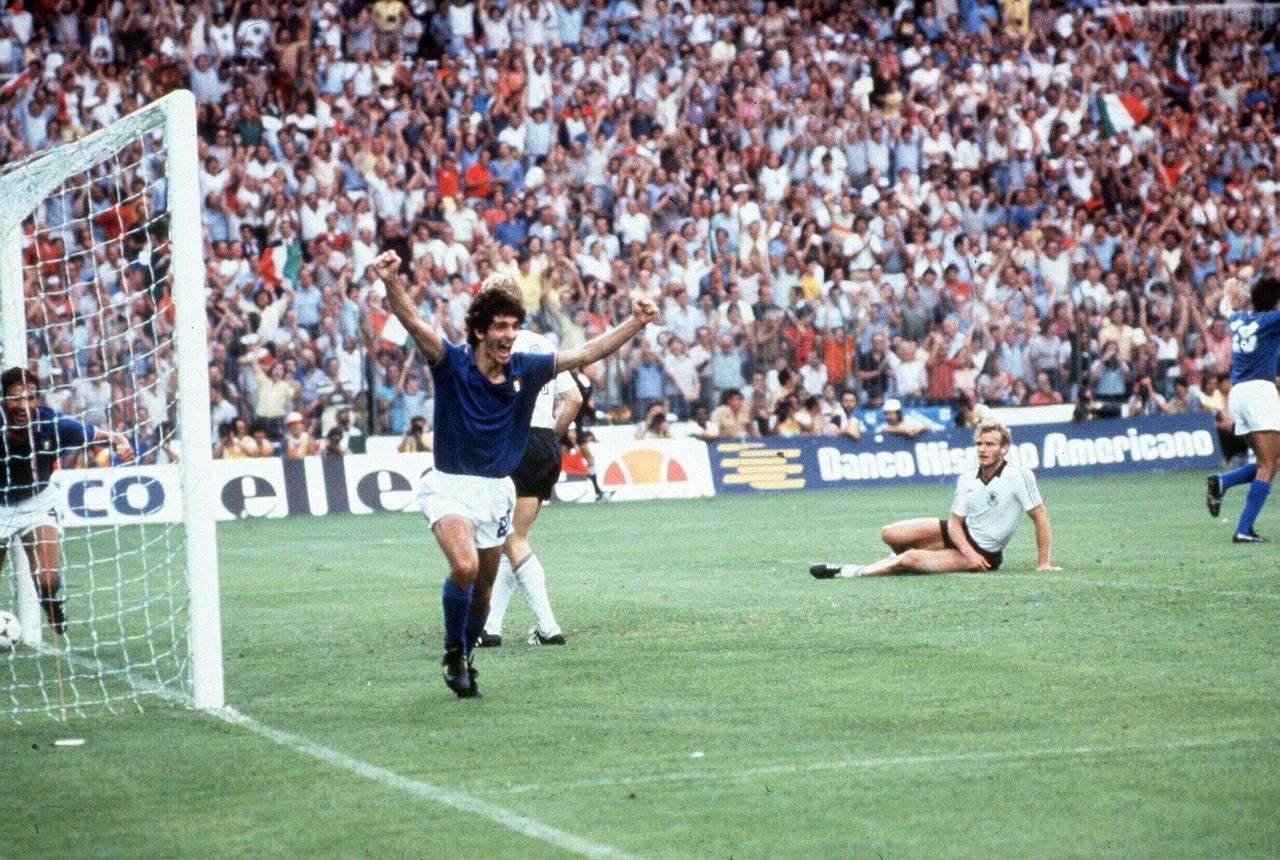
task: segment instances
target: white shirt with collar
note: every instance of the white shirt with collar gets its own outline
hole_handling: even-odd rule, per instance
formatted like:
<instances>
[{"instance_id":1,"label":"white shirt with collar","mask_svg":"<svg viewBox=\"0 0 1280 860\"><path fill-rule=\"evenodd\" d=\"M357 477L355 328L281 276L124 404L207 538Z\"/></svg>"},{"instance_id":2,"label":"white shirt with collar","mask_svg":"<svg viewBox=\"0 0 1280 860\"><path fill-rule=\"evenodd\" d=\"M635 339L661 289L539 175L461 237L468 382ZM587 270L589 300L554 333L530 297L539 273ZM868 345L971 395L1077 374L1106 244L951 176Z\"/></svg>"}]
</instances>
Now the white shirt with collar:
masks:
<instances>
[{"instance_id":1,"label":"white shirt with collar","mask_svg":"<svg viewBox=\"0 0 1280 860\"><path fill-rule=\"evenodd\" d=\"M1012 538L1024 514L1043 504L1033 471L1004 461L989 481L984 483L980 478L978 470L961 474L958 478L951 513L964 518L970 535L980 548L989 552L1001 552Z\"/></svg>"}]
</instances>

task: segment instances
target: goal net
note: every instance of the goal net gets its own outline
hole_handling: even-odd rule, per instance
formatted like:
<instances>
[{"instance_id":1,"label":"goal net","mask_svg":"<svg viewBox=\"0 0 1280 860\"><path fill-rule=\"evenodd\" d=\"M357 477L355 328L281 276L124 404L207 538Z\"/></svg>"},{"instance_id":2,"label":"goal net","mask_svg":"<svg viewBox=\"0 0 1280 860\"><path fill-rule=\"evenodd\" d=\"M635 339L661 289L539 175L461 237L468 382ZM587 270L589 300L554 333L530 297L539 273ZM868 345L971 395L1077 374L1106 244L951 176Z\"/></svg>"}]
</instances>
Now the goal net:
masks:
<instances>
[{"instance_id":1,"label":"goal net","mask_svg":"<svg viewBox=\"0 0 1280 860\"><path fill-rule=\"evenodd\" d=\"M189 92L175 92L82 139L3 168L0 174L0 330L4 367L25 366L39 377L39 404L90 426L126 436L138 457L124 463L111 444L97 444L59 425L6 422L3 467L8 491L0 511L14 611L22 625L22 643L0 655L0 707L16 719L43 713L62 718L138 704L148 694L205 708L223 705L215 536L213 524L206 329L194 100ZM23 476L39 455L59 460L48 488L31 498L33 482ZM181 517L149 516L166 487L182 504ZM45 617L50 605L65 609L65 629Z\"/></svg>"}]
</instances>

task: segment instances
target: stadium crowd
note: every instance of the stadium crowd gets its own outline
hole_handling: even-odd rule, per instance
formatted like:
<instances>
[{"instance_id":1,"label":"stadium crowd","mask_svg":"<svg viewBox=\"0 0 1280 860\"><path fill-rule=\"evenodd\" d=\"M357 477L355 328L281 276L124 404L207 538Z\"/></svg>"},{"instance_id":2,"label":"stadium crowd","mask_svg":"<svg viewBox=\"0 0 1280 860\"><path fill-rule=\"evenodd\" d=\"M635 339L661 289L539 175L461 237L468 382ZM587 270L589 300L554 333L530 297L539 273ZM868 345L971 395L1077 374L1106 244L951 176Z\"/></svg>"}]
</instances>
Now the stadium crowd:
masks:
<instances>
[{"instance_id":1,"label":"stadium crowd","mask_svg":"<svg viewBox=\"0 0 1280 860\"><path fill-rule=\"evenodd\" d=\"M363 433L393 433L418 446L431 416L431 380L388 311L371 262L380 248L397 250L414 300L450 341L461 341L468 300L489 273L508 273L521 287L531 327L574 347L624 317L637 296L660 302L662 323L592 372L598 421L641 423L644 433L667 432L652 416L693 417L708 435L850 432L852 407L959 405L966 416L983 407L1076 402L1077 416L1224 408L1230 346L1220 299L1228 279L1248 280L1269 263L1280 237L1277 203L1280 55L1273 30L1233 26L1211 14L1168 29L1124 15L1100 16L1090 2L774 0L453 0L449 2L43 2L15 0L0 14L0 162L13 163L98 128L179 86L198 99L200 180L207 275L213 417L221 452L275 451L305 432L317 452ZM31 323L62 318L70 347L32 337L33 365L74 411L155 429L170 417L173 387L164 352L134 323L165 304L164 278L148 279L145 241L133 241L145 186L106 179L69 204L53 196L25 238ZM102 315L114 314L137 338L102 338Z\"/></svg>"}]
</instances>

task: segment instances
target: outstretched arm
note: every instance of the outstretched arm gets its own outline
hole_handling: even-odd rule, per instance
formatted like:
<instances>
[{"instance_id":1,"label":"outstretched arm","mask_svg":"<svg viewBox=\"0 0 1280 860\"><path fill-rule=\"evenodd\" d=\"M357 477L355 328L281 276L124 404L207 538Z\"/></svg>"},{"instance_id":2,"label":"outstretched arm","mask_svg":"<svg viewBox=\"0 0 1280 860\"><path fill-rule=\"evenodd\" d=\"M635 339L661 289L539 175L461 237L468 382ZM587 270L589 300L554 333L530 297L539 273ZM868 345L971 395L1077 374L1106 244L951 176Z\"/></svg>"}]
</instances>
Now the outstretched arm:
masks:
<instances>
[{"instance_id":1,"label":"outstretched arm","mask_svg":"<svg viewBox=\"0 0 1280 860\"><path fill-rule=\"evenodd\" d=\"M128 463L134 459L134 451L126 434L115 432L106 427L90 424L61 413L56 413L56 433L61 454L87 444L110 444L121 462Z\"/></svg>"},{"instance_id":2,"label":"outstretched arm","mask_svg":"<svg viewBox=\"0 0 1280 860\"><path fill-rule=\"evenodd\" d=\"M398 274L401 261L396 251L385 251L376 258L374 265L386 289L389 308L411 336L420 352L434 365L443 355L443 343L440 337L422 318L399 281Z\"/></svg>"},{"instance_id":3,"label":"outstretched arm","mask_svg":"<svg viewBox=\"0 0 1280 860\"><path fill-rule=\"evenodd\" d=\"M86 441L94 443L107 443L111 445L120 461L124 463L132 462L134 458L134 451L126 435L110 431L102 427L95 427L93 438Z\"/></svg>"},{"instance_id":4,"label":"outstretched arm","mask_svg":"<svg viewBox=\"0 0 1280 860\"><path fill-rule=\"evenodd\" d=\"M571 370L594 363L617 351L657 316L657 306L649 299L637 299L633 307L633 315L619 326L587 342L580 347L561 351L556 354L556 372Z\"/></svg>"},{"instance_id":5,"label":"outstretched arm","mask_svg":"<svg viewBox=\"0 0 1280 860\"><path fill-rule=\"evenodd\" d=\"M1050 521L1046 509L1042 504L1028 511L1028 515L1032 520L1035 527L1038 558L1037 571L1061 571L1061 567L1052 565L1051 559L1051 530Z\"/></svg>"}]
</instances>

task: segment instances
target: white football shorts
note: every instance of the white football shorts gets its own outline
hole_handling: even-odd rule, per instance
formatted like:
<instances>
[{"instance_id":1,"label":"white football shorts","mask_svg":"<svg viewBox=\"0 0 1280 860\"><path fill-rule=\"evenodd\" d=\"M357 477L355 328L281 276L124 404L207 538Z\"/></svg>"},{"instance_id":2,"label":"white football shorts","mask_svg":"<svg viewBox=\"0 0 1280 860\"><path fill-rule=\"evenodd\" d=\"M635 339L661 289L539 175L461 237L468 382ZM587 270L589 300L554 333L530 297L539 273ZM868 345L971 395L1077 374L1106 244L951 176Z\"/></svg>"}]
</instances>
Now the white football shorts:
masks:
<instances>
[{"instance_id":1,"label":"white football shorts","mask_svg":"<svg viewBox=\"0 0 1280 860\"><path fill-rule=\"evenodd\" d=\"M1235 424L1234 433L1240 436L1257 431L1280 431L1280 395L1275 384L1268 380L1249 380L1233 385L1228 395L1228 410Z\"/></svg>"},{"instance_id":2,"label":"white football shorts","mask_svg":"<svg viewBox=\"0 0 1280 860\"><path fill-rule=\"evenodd\" d=\"M432 526L444 516L457 515L471 521L476 526L476 547L483 549L501 546L510 532L512 516L516 500L516 492L512 479L457 475L433 469L422 478L417 495L419 508Z\"/></svg>"},{"instance_id":3,"label":"white football shorts","mask_svg":"<svg viewBox=\"0 0 1280 860\"><path fill-rule=\"evenodd\" d=\"M57 493L52 487L47 487L39 493L13 506L0 505L0 546L5 545L14 537L22 535L42 525L47 525L61 532Z\"/></svg>"}]
</instances>

